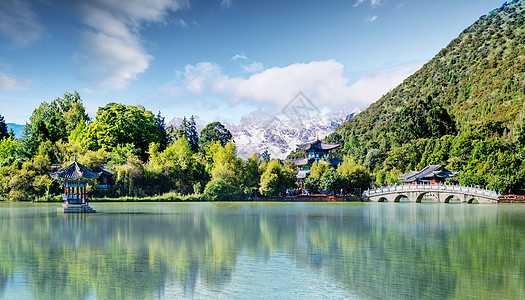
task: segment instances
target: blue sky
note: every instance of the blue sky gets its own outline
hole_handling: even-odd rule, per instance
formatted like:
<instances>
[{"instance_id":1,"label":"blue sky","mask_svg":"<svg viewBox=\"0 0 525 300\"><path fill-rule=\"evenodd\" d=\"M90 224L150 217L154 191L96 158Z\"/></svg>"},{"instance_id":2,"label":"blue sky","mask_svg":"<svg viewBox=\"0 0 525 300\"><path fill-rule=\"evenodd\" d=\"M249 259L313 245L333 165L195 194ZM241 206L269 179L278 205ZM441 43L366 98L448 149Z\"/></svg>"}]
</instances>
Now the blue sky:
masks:
<instances>
[{"instance_id":1,"label":"blue sky","mask_svg":"<svg viewBox=\"0 0 525 300\"><path fill-rule=\"evenodd\" d=\"M330 110L346 106L365 108L420 67L481 16L504 4L501 0L365 0L302 1L182 0L74 0L68 1L38 0L0 0L0 113L9 122L24 124L41 101L51 101L67 92L78 91L90 115L94 118L98 107L113 102L144 106L155 113L160 110L167 120L177 117L197 115L206 121L223 121L238 122L242 116L254 111L277 112L299 92L303 92L320 109Z\"/></svg>"}]
</instances>

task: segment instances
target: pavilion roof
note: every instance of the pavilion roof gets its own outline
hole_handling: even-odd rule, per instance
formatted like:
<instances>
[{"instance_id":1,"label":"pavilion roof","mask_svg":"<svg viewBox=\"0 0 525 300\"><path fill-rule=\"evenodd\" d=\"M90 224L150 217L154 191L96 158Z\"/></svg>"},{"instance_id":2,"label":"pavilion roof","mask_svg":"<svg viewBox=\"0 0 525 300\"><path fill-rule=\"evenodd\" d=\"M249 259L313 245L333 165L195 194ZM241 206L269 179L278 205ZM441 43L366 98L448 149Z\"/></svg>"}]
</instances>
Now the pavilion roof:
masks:
<instances>
[{"instance_id":1,"label":"pavilion roof","mask_svg":"<svg viewBox=\"0 0 525 300\"><path fill-rule=\"evenodd\" d=\"M84 178L89 179L96 178L100 176L100 174L93 171L88 168L77 162L75 157L74 162L63 168L54 173L49 173L50 176L55 179L59 178L68 179L73 179Z\"/></svg>"},{"instance_id":2,"label":"pavilion roof","mask_svg":"<svg viewBox=\"0 0 525 300\"><path fill-rule=\"evenodd\" d=\"M459 172L454 172L447 169L441 165L428 165L420 171L411 171L407 173L400 176L399 180L403 182L413 182L419 180L432 178L437 177L442 178L446 178L455 176Z\"/></svg>"},{"instance_id":3,"label":"pavilion roof","mask_svg":"<svg viewBox=\"0 0 525 300\"><path fill-rule=\"evenodd\" d=\"M336 148L340 146L340 144L336 144L324 143L319 140L315 140L317 141L302 144L298 144L297 147L304 150L309 150L313 148L315 149L322 150L331 150Z\"/></svg>"}]
</instances>

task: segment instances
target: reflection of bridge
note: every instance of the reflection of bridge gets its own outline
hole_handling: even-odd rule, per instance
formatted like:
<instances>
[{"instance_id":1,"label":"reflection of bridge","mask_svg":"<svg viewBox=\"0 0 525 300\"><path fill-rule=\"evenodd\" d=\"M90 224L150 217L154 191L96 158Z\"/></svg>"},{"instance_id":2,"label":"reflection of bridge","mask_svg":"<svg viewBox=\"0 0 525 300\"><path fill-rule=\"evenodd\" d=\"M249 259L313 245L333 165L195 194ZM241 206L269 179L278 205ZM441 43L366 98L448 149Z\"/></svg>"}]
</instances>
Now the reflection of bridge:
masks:
<instances>
[{"instance_id":1,"label":"reflection of bridge","mask_svg":"<svg viewBox=\"0 0 525 300\"><path fill-rule=\"evenodd\" d=\"M411 184L409 185L402 185L378 188L365 191L363 194L364 199L373 202L399 202L406 197L411 202L420 203L425 195L433 196L441 203L449 203L452 199L456 197L463 203L471 203L475 200L480 203L498 203L498 192L479 188L456 185L438 184Z\"/></svg>"}]
</instances>

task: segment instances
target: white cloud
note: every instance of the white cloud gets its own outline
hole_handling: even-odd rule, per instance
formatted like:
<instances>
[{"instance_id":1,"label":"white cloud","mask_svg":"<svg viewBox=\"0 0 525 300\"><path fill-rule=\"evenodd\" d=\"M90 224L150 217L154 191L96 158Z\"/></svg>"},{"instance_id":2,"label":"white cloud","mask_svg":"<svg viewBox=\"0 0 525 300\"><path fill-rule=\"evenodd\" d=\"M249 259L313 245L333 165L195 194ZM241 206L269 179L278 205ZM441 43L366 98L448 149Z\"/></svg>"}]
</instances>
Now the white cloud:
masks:
<instances>
[{"instance_id":1,"label":"white cloud","mask_svg":"<svg viewBox=\"0 0 525 300\"><path fill-rule=\"evenodd\" d=\"M371 6L373 7L377 7L381 5L382 4L381 0L371 0Z\"/></svg>"},{"instance_id":2,"label":"white cloud","mask_svg":"<svg viewBox=\"0 0 525 300\"><path fill-rule=\"evenodd\" d=\"M385 2L381 0L356 0L356 1L353 6L355 7L359 6L364 3L366 2L370 2L370 7L371 5L374 9L375 8L380 6Z\"/></svg>"},{"instance_id":3,"label":"white cloud","mask_svg":"<svg viewBox=\"0 0 525 300\"><path fill-rule=\"evenodd\" d=\"M30 83L30 81L31 80L14 77L6 73L4 73L0 72L0 91L13 91L20 90L24 89L26 85Z\"/></svg>"},{"instance_id":4,"label":"white cloud","mask_svg":"<svg viewBox=\"0 0 525 300\"><path fill-rule=\"evenodd\" d=\"M244 64L242 66L243 71L249 73L256 73L260 72L264 70L264 67L262 63L258 62L253 62L255 63L247 64L248 65Z\"/></svg>"},{"instance_id":5,"label":"white cloud","mask_svg":"<svg viewBox=\"0 0 525 300\"><path fill-rule=\"evenodd\" d=\"M348 77L344 75L344 65L331 59L326 61L315 61L308 63L298 63L283 67L270 68L252 75L248 78L236 77L231 78L224 74L218 65L210 62L202 62L195 65L187 65L183 72L177 72L177 79L172 82L161 87L149 100L168 99L174 106L177 99L192 98L192 95L201 98L209 97L229 101L232 106L247 102L273 105L276 109L280 108L289 101L299 92L303 92L318 107L330 106L334 107L351 106L364 108L400 83L404 79L422 66L421 62L407 64L392 68L373 71L353 81Z\"/></svg>"},{"instance_id":6,"label":"white cloud","mask_svg":"<svg viewBox=\"0 0 525 300\"><path fill-rule=\"evenodd\" d=\"M24 47L32 44L40 40L45 31L44 27L40 24L37 16L28 2L23 0L13 0L9 1L0 1L0 33L8 37L17 46Z\"/></svg>"},{"instance_id":7,"label":"white cloud","mask_svg":"<svg viewBox=\"0 0 525 300\"><path fill-rule=\"evenodd\" d=\"M362 4L365 0L356 0L355 5L354 3L354 7L356 7Z\"/></svg>"},{"instance_id":8,"label":"white cloud","mask_svg":"<svg viewBox=\"0 0 525 300\"><path fill-rule=\"evenodd\" d=\"M241 60L247 60L248 58L244 53L242 54L237 54L232 57L233 62L234 61Z\"/></svg>"},{"instance_id":9,"label":"white cloud","mask_svg":"<svg viewBox=\"0 0 525 300\"><path fill-rule=\"evenodd\" d=\"M176 21L175 24L180 27L186 28L190 26L182 19L180 19Z\"/></svg>"},{"instance_id":10,"label":"white cloud","mask_svg":"<svg viewBox=\"0 0 525 300\"><path fill-rule=\"evenodd\" d=\"M377 15L372 15L374 16L368 16L370 17L366 18L366 21L370 22L374 22L377 18Z\"/></svg>"},{"instance_id":11,"label":"white cloud","mask_svg":"<svg viewBox=\"0 0 525 300\"><path fill-rule=\"evenodd\" d=\"M244 73L255 73L260 72L264 70L264 68L263 64L259 62L253 61L250 64L250 59L243 53L241 54L237 54L233 56L231 60L239 63L240 66Z\"/></svg>"},{"instance_id":12,"label":"white cloud","mask_svg":"<svg viewBox=\"0 0 525 300\"><path fill-rule=\"evenodd\" d=\"M174 11L188 7L188 0L152 0L148 1L138 0L119 1L107 0L95 0L80 3L84 22L90 29L83 32L84 53L77 55L78 60L84 64L84 74L101 88L109 90L125 88L128 84L147 69L152 58L142 46L138 32L144 22L162 22L169 11Z\"/></svg>"},{"instance_id":13,"label":"white cloud","mask_svg":"<svg viewBox=\"0 0 525 300\"><path fill-rule=\"evenodd\" d=\"M221 7L222 7L227 9L231 7L233 1L231 0L221 0Z\"/></svg>"}]
</instances>

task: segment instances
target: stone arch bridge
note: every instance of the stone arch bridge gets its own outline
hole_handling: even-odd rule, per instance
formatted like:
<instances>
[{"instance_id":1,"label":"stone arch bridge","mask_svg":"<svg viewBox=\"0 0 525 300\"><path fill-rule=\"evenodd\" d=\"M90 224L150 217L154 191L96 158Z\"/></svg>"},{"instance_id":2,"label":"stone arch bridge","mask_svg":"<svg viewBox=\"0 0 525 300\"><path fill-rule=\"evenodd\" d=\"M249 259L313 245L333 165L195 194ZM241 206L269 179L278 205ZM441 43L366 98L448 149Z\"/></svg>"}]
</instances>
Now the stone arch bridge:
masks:
<instances>
[{"instance_id":1,"label":"stone arch bridge","mask_svg":"<svg viewBox=\"0 0 525 300\"><path fill-rule=\"evenodd\" d=\"M425 195L430 195L435 197L439 203L448 203L455 197L459 198L462 203L472 203L476 201L479 203L498 203L498 198L499 194L495 191L479 188L456 185L438 184L409 184L407 185L401 185L386 187L382 187L368 190L363 193L363 197L365 201L376 202L398 202L405 197L411 202L420 203Z\"/></svg>"}]
</instances>

